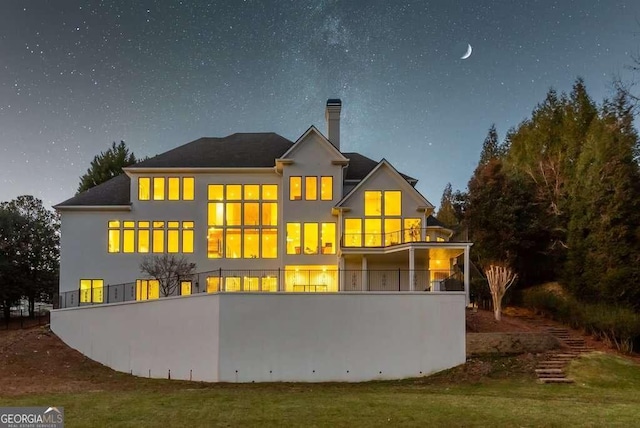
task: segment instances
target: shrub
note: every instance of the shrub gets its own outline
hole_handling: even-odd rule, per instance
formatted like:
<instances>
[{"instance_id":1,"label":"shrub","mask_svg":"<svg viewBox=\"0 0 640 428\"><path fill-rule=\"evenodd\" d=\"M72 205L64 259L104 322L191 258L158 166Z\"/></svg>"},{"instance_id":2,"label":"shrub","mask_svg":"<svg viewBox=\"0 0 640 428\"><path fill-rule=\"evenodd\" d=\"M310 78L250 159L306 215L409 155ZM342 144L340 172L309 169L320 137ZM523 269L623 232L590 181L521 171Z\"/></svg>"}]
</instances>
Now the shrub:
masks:
<instances>
[{"instance_id":1,"label":"shrub","mask_svg":"<svg viewBox=\"0 0 640 428\"><path fill-rule=\"evenodd\" d=\"M537 312L569 325L574 328L581 328L623 352L632 352L634 343L640 341L640 315L629 308L600 303L596 304L581 302L565 293L555 291L543 286L529 289L523 292L523 304Z\"/></svg>"}]
</instances>

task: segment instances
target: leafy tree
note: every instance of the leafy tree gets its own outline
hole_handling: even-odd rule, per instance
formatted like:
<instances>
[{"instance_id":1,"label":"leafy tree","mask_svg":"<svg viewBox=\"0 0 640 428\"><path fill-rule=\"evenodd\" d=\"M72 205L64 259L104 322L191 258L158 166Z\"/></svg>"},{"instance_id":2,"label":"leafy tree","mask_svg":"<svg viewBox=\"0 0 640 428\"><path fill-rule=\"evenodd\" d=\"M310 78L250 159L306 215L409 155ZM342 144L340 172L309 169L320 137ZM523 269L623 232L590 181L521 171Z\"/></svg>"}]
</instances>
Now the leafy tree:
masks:
<instances>
[{"instance_id":1,"label":"leafy tree","mask_svg":"<svg viewBox=\"0 0 640 428\"><path fill-rule=\"evenodd\" d=\"M59 269L59 219L57 214L46 209L41 200L31 196L20 196L14 200L3 204L2 207L18 215L21 219L23 226L14 232L16 238L20 243L20 252L16 261L14 273L14 280L21 284L22 296L27 297L29 301L30 315L34 317L35 301L52 301L58 281Z\"/></svg>"},{"instance_id":2,"label":"leafy tree","mask_svg":"<svg viewBox=\"0 0 640 428\"><path fill-rule=\"evenodd\" d=\"M90 167L85 174L81 177L78 189L78 193L85 191L121 174L123 168L138 162L133 152L130 152L123 140L117 146L114 141L110 149L95 156L91 163Z\"/></svg>"},{"instance_id":3,"label":"leafy tree","mask_svg":"<svg viewBox=\"0 0 640 428\"><path fill-rule=\"evenodd\" d=\"M456 214L456 211L454 207L455 201L451 183L447 183L443 192L439 209L435 217L444 224L449 227L453 227L459 224L459 219Z\"/></svg>"},{"instance_id":4,"label":"leafy tree","mask_svg":"<svg viewBox=\"0 0 640 428\"><path fill-rule=\"evenodd\" d=\"M140 271L159 281L160 292L161 296L165 297L177 294L181 281L190 280L195 272L196 267L196 263L191 263L183 256L179 257L172 254L165 254L161 256L145 256L140 264Z\"/></svg>"},{"instance_id":5,"label":"leafy tree","mask_svg":"<svg viewBox=\"0 0 640 428\"><path fill-rule=\"evenodd\" d=\"M26 222L16 210L2 204L0 207L0 300L5 318L8 322L10 314L10 307L22 297L22 285L18 280L20 276L19 271L20 260L25 251L25 245L20 239L20 233L26 226Z\"/></svg>"}]
</instances>

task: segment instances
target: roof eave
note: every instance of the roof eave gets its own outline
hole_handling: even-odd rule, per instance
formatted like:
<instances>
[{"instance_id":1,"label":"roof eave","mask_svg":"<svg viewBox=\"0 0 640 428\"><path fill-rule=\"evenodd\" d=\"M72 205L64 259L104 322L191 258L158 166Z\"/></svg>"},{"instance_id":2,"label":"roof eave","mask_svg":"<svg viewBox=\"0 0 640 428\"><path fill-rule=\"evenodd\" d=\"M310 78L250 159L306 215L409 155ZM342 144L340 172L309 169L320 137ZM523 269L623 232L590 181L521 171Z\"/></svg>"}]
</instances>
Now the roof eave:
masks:
<instances>
[{"instance_id":1,"label":"roof eave","mask_svg":"<svg viewBox=\"0 0 640 428\"><path fill-rule=\"evenodd\" d=\"M131 211L132 209L130 204L128 205L57 205L52 207L57 211Z\"/></svg>"}]
</instances>

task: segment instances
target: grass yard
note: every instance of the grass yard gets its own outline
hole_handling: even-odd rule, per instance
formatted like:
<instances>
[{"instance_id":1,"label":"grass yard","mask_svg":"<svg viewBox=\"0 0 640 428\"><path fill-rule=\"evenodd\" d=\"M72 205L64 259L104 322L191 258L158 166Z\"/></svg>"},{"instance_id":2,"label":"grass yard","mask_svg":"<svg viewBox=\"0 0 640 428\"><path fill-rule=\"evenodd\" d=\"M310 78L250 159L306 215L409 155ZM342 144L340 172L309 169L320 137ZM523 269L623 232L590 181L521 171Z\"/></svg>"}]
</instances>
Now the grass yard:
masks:
<instances>
[{"instance_id":1,"label":"grass yard","mask_svg":"<svg viewBox=\"0 0 640 428\"><path fill-rule=\"evenodd\" d=\"M595 353L572 362L569 373L577 382L573 385L543 385L536 382L522 357L474 360L466 365L428 378L389 382L374 382L357 384L210 384L142 379L116 373L106 389L80 392L7 396L0 391L0 406L40 405L45 406L64 406L67 426L162 426L166 427L217 426L504 426L640 426L640 367L637 363L607 354ZM125 387L121 391L111 387L121 381Z\"/></svg>"}]
</instances>

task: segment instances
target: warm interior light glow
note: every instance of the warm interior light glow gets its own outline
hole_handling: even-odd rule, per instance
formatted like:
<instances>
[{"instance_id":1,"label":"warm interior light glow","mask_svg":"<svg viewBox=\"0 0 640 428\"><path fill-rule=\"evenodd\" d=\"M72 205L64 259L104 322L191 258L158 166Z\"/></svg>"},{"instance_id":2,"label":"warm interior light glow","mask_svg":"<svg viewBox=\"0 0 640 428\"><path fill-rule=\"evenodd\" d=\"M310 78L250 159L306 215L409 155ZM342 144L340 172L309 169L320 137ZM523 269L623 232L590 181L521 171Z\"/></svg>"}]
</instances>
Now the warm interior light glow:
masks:
<instances>
[{"instance_id":1,"label":"warm interior light glow","mask_svg":"<svg viewBox=\"0 0 640 428\"><path fill-rule=\"evenodd\" d=\"M207 277L206 281L206 285L207 289L206 288L207 293L212 293L219 292L220 288L219 289L220 281L220 277L216 276L214 277Z\"/></svg>"},{"instance_id":2,"label":"warm interior light glow","mask_svg":"<svg viewBox=\"0 0 640 428\"><path fill-rule=\"evenodd\" d=\"M274 184L263 184L262 187L262 200L271 201L276 201L278 198L278 185Z\"/></svg>"},{"instance_id":3,"label":"warm interior light glow","mask_svg":"<svg viewBox=\"0 0 640 428\"><path fill-rule=\"evenodd\" d=\"M163 177L154 177L153 180L153 199L156 200L164 200L165 198L165 178Z\"/></svg>"},{"instance_id":4,"label":"warm interior light glow","mask_svg":"<svg viewBox=\"0 0 640 428\"><path fill-rule=\"evenodd\" d=\"M367 247L378 247L382 245L381 234L381 218L365 218L364 223L365 240L364 245Z\"/></svg>"},{"instance_id":5,"label":"warm interior light glow","mask_svg":"<svg viewBox=\"0 0 640 428\"><path fill-rule=\"evenodd\" d=\"M195 188L195 181L194 177L184 177L183 180L183 195L182 199L186 201L190 201L194 200Z\"/></svg>"},{"instance_id":6,"label":"warm interior light glow","mask_svg":"<svg viewBox=\"0 0 640 428\"><path fill-rule=\"evenodd\" d=\"M244 186L244 200L259 200L260 198L260 186L258 185L249 184Z\"/></svg>"},{"instance_id":7,"label":"warm interior light glow","mask_svg":"<svg viewBox=\"0 0 640 428\"><path fill-rule=\"evenodd\" d=\"M266 203L262 203L262 226L276 226L278 218L278 203L268 202Z\"/></svg>"},{"instance_id":8,"label":"warm interior light glow","mask_svg":"<svg viewBox=\"0 0 640 428\"><path fill-rule=\"evenodd\" d=\"M256 229L244 229L244 258L259 258L259 247L260 241L259 236L259 231Z\"/></svg>"},{"instance_id":9,"label":"warm interior light glow","mask_svg":"<svg viewBox=\"0 0 640 428\"><path fill-rule=\"evenodd\" d=\"M140 301L144 300L159 299L159 281L151 279L140 279L136 281L136 300Z\"/></svg>"},{"instance_id":10,"label":"warm interior light glow","mask_svg":"<svg viewBox=\"0 0 640 428\"><path fill-rule=\"evenodd\" d=\"M338 292L338 273L337 266L333 265L287 265L285 268L285 290L288 292Z\"/></svg>"},{"instance_id":11,"label":"warm interior light glow","mask_svg":"<svg viewBox=\"0 0 640 428\"><path fill-rule=\"evenodd\" d=\"M153 221L152 242L152 249L153 253L164 253L164 237L165 233L164 228L164 222L159 222Z\"/></svg>"},{"instance_id":12,"label":"warm interior light glow","mask_svg":"<svg viewBox=\"0 0 640 428\"><path fill-rule=\"evenodd\" d=\"M80 279L80 303L102 303L103 299L104 281L101 279Z\"/></svg>"},{"instance_id":13,"label":"warm interior light glow","mask_svg":"<svg viewBox=\"0 0 640 428\"><path fill-rule=\"evenodd\" d=\"M138 199L142 201L146 201L150 200L151 186L151 179L148 177L138 177Z\"/></svg>"},{"instance_id":14,"label":"warm interior light glow","mask_svg":"<svg viewBox=\"0 0 640 428\"><path fill-rule=\"evenodd\" d=\"M289 185L290 191L290 200L301 200L302 198L302 177L296 176L292 176L290 179Z\"/></svg>"},{"instance_id":15,"label":"warm interior light glow","mask_svg":"<svg viewBox=\"0 0 640 428\"><path fill-rule=\"evenodd\" d=\"M277 229L262 229L262 258L278 258L278 246Z\"/></svg>"},{"instance_id":16,"label":"warm interior light glow","mask_svg":"<svg viewBox=\"0 0 640 428\"><path fill-rule=\"evenodd\" d=\"M286 228L287 254L301 254L301 227L300 223L287 223Z\"/></svg>"},{"instance_id":17,"label":"warm interior light glow","mask_svg":"<svg viewBox=\"0 0 640 428\"><path fill-rule=\"evenodd\" d=\"M178 177L169 177L168 180L168 200L176 201L180 199L180 178Z\"/></svg>"},{"instance_id":18,"label":"warm interior light glow","mask_svg":"<svg viewBox=\"0 0 640 428\"><path fill-rule=\"evenodd\" d=\"M416 242L420 241L421 235L421 218L404 218L404 226L405 242Z\"/></svg>"},{"instance_id":19,"label":"warm interior light glow","mask_svg":"<svg viewBox=\"0 0 640 428\"><path fill-rule=\"evenodd\" d=\"M210 227L208 231L208 258L221 258L223 255L223 229L212 227Z\"/></svg>"},{"instance_id":20,"label":"warm interior light glow","mask_svg":"<svg viewBox=\"0 0 640 428\"><path fill-rule=\"evenodd\" d=\"M120 221L109 221L108 223L109 227L108 232L108 253L120 253Z\"/></svg>"},{"instance_id":21,"label":"warm interior light glow","mask_svg":"<svg viewBox=\"0 0 640 428\"><path fill-rule=\"evenodd\" d=\"M240 185L226 185L226 200L241 200L242 198L242 186Z\"/></svg>"},{"instance_id":22,"label":"warm interior light glow","mask_svg":"<svg viewBox=\"0 0 640 428\"><path fill-rule=\"evenodd\" d=\"M226 244L225 253L226 258L240 258L241 252L241 229L226 229L226 233L225 240Z\"/></svg>"},{"instance_id":23,"label":"warm interior light glow","mask_svg":"<svg viewBox=\"0 0 640 428\"><path fill-rule=\"evenodd\" d=\"M304 223L304 254L318 254L318 223Z\"/></svg>"},{"instance_id":24,"label":"warm interior light glow","mask_svg":"<svg viewBox=\"0 0 640 428\"><path fill-rule=\"evenodd\" d=\"M256 202L257 203L244 203L244 219L243 226L255 226L259 225L260 220L259 209L260 204Z\"/></svg>"},{"instance_id":25,"label":"warm interior light glow","mask_svg":"<svg viewBox=\"0 0 640 428\"><path fill-rule=\"evenodd\" d=\"M223 201L224 199L224 187L225 186L221 185L211 184L213 185L208 185L208 200L219 201Z\"/></svg>"},{"instance_id":26,"label":"warm interior light glow","mask_svg":"<svg viewBox=\"0 0 640 428\"><path fill-rule=\"evenodd\" d=\"M397 191L384 191L384 216L401 216L402 212L401 191Z\"/></svg>"},{"instance_id":27,"label":"warm interior light glow","mask_svg":"<svg viewBox=\"0 0 640 428\"><path fill-rule=\"evenodd\" d=\"M393 219L385 218L384 223L384 232L385 246L398 244L402 242L402 220L398 218L399 219Z\"/></svg>"},{"instance_id":28,"label":"warm interior light glow","mask_svg":"<svg viewBox=\"0 0 640 428\"><path fill-rule=\"evenodd\" d=\"M381 212L382 192L380 191L365 191L365 216L381 216Z\"/></svg>"},{"instance_id":29,"label":"warm interior light glow","mask_svg":"<svg viewBox=\"0 0 640 428\"><path fill-rule=\"evenodd\" d=\"M182 253L194 253L194 222L188 221L183 221L182 240Z\"/></svg>"},{"instance_id":30,"label":"warm interior light glow","mask_svg":"<svg viewBox=\"0 0 640 428\"><path fill-rule=\"evenodd\" d=\"M239 226L242 224L241 207L242 203L226 203L226 226Z\"/></svg>"},{"instance_id":31,"label":"warm interior light glow","mask_svg":"<svg viewBox=\"0 0 640 428\"><path fill-rule=\"evenodd\" d=\"M309 176L305 177L305 200L317 200L317 177L312 176Z\"/></svg>"},{"instance_id":32,"label":"warm interior light glow","mask_svg":"<svg viewBox=\"0 0 640 428\"><path fill-rule=\"evenodd\" d=\"M333 199L333 177L329 176L322 176L321 179L321 200L329 201Z\"/></svg>"},{"instance_id":33,"label":"warm interior light glow","mask_svg":"<svg viewBox=\"0 0 640 428\"><path fill-rule=\"evenodd\" d=\"M184 296L185 295L191 295L192 287L192 282L190 281L181 281L180 285L181 289L181 293L180 294Z\"/></svg>"},{"instance_id":34,"label":"warm interior light glow","mask_svg":"<svg viewBox=\"0 0 640 428\"><path fill-rule=\"evenodd\" d=\"M237 277L226 277L225 279L224 277L225 283L225 291L228 292L236 292L241 291L241 278Z\"/></svg>"},{"instance_id":35,"label":"warm interior light glow","mask_svg":"<svg viewBox=\"0 0 640 428\"><path fill-rule=\"evenodd\" d=\"M345 218L345 234L344 245L347 247L362 247L362 219L356 218Z\"/></svg>"},{"instance_id":36,"label":"warm interior light glow","mask_svg":"<svg viewBox=\"0 0 640 428\"><path fill-rule=\"evenodd\" d=\"M322 254L336 254L336 223L322 223L321 230L321 242Z\"/></svg>"}]
</instances>

